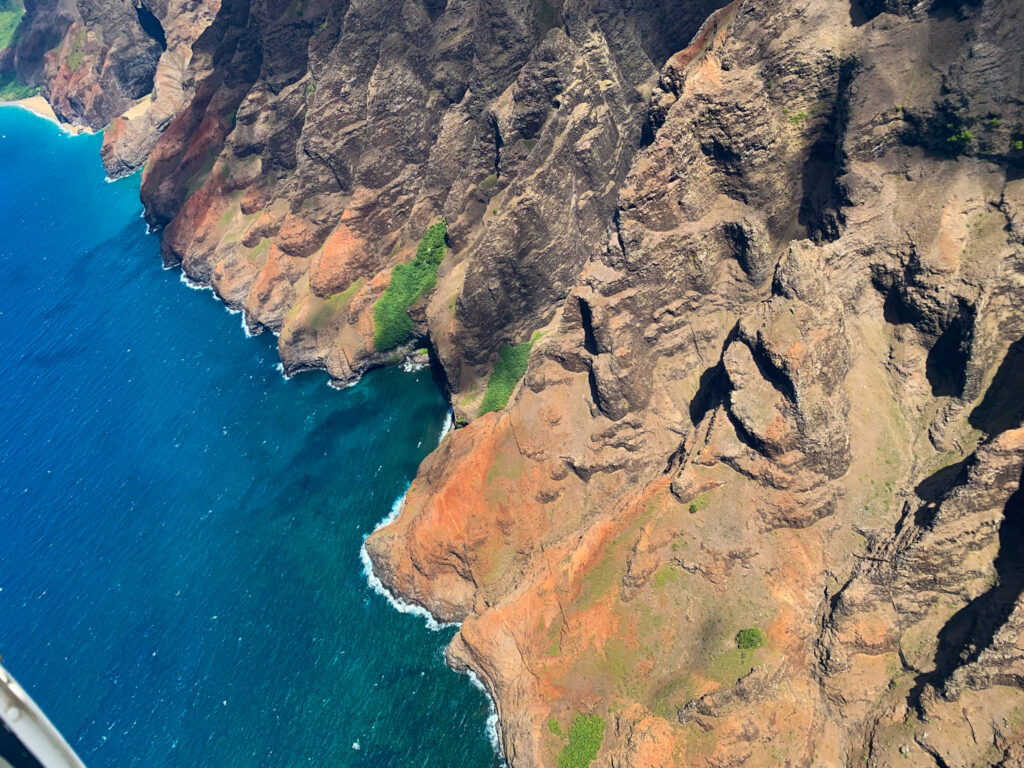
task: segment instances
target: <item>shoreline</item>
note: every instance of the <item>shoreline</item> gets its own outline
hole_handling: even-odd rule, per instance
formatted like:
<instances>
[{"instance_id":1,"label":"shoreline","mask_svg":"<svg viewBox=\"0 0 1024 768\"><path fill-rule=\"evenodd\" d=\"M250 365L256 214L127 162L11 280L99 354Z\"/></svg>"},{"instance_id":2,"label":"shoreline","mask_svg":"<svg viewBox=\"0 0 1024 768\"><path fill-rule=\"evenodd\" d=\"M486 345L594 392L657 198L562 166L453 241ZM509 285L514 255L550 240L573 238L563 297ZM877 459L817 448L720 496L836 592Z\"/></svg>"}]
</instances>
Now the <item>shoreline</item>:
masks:
<instances>
[{"instance_id":1,"label":"shoreline","mask_svg":"<svg viewBox=\"0 0 1024 768\"><path fill-rule=\"evenodd\" d=\"M42 96L36 95L24 99L9 101L0 101L0 107L15 107L29 112L54 124L66 134L74 136L83 135L92 135L93 131L86 127L67 124L61 122L50 105Z\"/></svg>"},{"instance_id":2,"label":"shoreline","mask_svg":"<svg viewBox=\"0 0 1024 768\"><path fill-rule=\"evenodd\" d=\"M365 537L358 554L368 589L385 599L391 609L399 613L415 616L423 620L427 631L436 632L458 627L460 623L439 621L429 610L390 591L374 573L373 564L366 549ZM501 728L495 698L476 672L469 668L458 669L448 664L452 670L467 677L470 685L483 693L488 705L488 715L484 726L487 739L502 768L507 768L508 764L502 748L500 733ZM55 125L66 135L93 135L93 131L83 126L75 126L61 122L50 105L42 96L36 95L25 99L0 101L0 107L14 107L28 112ZM250 330L243 310L232 308L213 286L192 280L181 266L163 267L168 270L179 269L179 281L191 290L210 293L230 314L242 314L242 328L247 339L257 336ZM374 527L375 531L394 521L402 511L405 497L404 493L394 501L389 513ZM424 363L408 357L396 367L411 372L429 367L430 363ZM455 427L450 403L437 444ZM328 385L341 389L355 386L362 379L361 375L354 381L339 385L332 378ZM277 368L286 380L293 374L284 373L283 363L278 363ZM311 366L303 370L327 370L319 366ZM147 229L149 235L155 233Z\"/></svg>"},{"instance_id":3,"label":"shoreline","mask_svg":"<svg viewBox=\"0 0 1024 768\"><path fill-rule=\"evenodd\" d=\"M400 613L422 618L428 631L436 632L461 626L458 622L441 622L426 608L421 605L411 602L387 588L375 574L372 561L364 544L368 534L365 537L359 551L359 558L363 567L363 574L371 591L383 597L392 609ZM489 711L485 726L485 731L501 767L507 768L508 764L502 747L500 735L500 721L494 696L477 673L470 668L458 669L448 663L449 667L458 673L466 676L473 687L481 691L487 699ZM394 501L389 514L374 527L374 531L380 530L398 518L404 506L407 490ZM438 441L439 445L455 426L452 410L448 411Z\"/></svg>"}]
</instances>

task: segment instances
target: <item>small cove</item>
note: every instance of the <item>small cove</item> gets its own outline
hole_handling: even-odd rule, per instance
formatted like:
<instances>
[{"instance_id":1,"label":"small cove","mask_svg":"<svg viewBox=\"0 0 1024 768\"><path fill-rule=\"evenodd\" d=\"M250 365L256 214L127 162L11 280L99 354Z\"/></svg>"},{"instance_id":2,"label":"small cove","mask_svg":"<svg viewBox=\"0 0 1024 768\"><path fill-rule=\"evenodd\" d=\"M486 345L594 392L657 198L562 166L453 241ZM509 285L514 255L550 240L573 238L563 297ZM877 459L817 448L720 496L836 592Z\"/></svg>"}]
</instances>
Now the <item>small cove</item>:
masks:
<instances>
[{"instance_id":1,"label":"small cove","mask_svg":"<svg viewBox=\"0 0 1024 768\"><path fill-rule=\"evenodd\" d=\"M358 554L363 538L389 511L440 436L447 405L428 372L378 371L348 390L332 390L322 372L281 379L273 337L245 338L235 317L208 293L184 289L177 273L160 270L158 237L145 234L136 178L106 184L98 158L99 136L69 137L44 120L17 109L0 109L0 470L0 654L89 766L337 766L491 768L498 764L484 730L489 711L484 695L444 665L442 651L454 629L431 632L418 617L399 614L368 588Z\"/></svg>"}]
</instances>

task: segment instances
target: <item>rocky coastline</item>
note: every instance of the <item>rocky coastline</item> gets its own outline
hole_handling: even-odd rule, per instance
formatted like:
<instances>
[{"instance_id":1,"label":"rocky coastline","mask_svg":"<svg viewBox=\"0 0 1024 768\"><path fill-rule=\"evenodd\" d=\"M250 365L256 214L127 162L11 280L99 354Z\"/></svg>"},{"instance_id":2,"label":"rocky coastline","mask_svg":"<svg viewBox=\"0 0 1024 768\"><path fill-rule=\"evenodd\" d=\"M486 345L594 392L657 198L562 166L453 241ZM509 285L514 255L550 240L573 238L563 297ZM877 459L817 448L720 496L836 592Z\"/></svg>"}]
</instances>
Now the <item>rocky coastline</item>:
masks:
<instances>
[{"instance_id":1,"label":"rocky coastline","mask_svg":"<svg viewBox=\"0 0 1024 768\"><path fill-rule=\"evenodd\" d=\"M140 169L147 222L162 231L162 259L242 313L251 332L275 332L284 372L322 367L342 386L373 368L427 355L445 378L457 426L422 464L399 516L365 542L381 587L460 627L447 652L450 665L478 676L496 702L503 754L513 768L544 767L1014 765L1024 764L1024 306L1024 8L1012 0L690 0L347 0L25 0L17 39L0 54L0 71L41 92L61 121L104 132L102 159L112 177Z\"/></svg>"}]
</instances>

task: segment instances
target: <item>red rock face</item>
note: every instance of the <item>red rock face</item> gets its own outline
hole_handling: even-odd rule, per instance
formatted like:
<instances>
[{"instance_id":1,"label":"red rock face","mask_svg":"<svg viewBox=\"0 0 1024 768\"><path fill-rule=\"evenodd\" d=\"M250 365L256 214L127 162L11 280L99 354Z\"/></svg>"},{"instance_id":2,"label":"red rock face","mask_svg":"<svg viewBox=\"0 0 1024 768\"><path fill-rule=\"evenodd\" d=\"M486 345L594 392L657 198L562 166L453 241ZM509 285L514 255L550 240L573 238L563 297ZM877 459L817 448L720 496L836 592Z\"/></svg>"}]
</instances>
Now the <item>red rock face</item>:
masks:
<instances>
[{"instance_id":1,"label":"red rock face","mask_svg":"<svg viewBox=\"0 0 1024 768\"><path fill-rule=\"evenodd\" d=\"M637 157L620 193L616 237L589 260L534 355L508 416L482 418L454 435L422 466L399 519L367 543L384 582L442 616L465 619L450 658L481 673L502 704L503 742L515 765L553 765L565 741L548 727L553 716L563 729L576 712L599 714L609 723L598 761L602 765L775 765L782 759L824 765L949 761L1012 764L1020 734L1020 657L1014 647L1022 593L1002 562L1024 539L1016 532L1023 454L1018 447L1020 412L977 433L986 386L996 370L1009 371L1024 318L1008 305L982 310L970 281L977 279L996 295L1008 289L1024 261L1014 222L1021 192L1004 154L993 162L918 150L911 119L879 119L881 84L910 64L907 46L926 45L936 27L925 12L859 29L816 2L791 12L740 3L722 11L686 51L670 60L653 100L654 143ZM949 38L990 30L999 9L942 26ZM931 62L983 103L976 78L933 50ZM956 333L942 366L961 367L956 389L941 383L936 339ZM766 645L744 653L733 639L746 626L764 629ZM1001 605L983 632L972 617ZM977 745L966 735L969 719L987 734ZM1022 42L1011 34L996 44L1012 50ZM836 45L860 65L844 68ZM977 225L995 205L992 229ZM895 255L909 247L914 267Z\"/></svg>"},{"instance_id":2,"label":"red rock face","mask_svg":"<svg viewBox=\"0 0 1024 768\"><path fill-rule=\"evenodd\" d=\"M956 7L819 0L716 3L450 3L446 5L306 2L300 15L248 0L231 0L169 42L157 73L183 66L177 97L145 115L172 114L143 171L143 195L151 223L164 227L164 256L244 312L251 329L276 331L286 371L317 365L345 383L429 340L445 372L460 427L423 463L399 518L366 542L381 581L442 619L462 621L448 660L479 675L497 699L504 752L512 766L556 765L575 715L600 716L607 724L595 764L603 766L1014 765L1024 742L1021 579L1022 367L1024 251L1020 89L1021 8L1008 0ZM374 308L396 265L410 261L424 230L444 216L451 241L433 290L410 309L419 338L384 354L374 348ZM500 348L534 339L529 365L505 409L477 418ZM117 121L104 150L125 166L152 124ZM86 84L61 69L52 86L68 94ZM739 632L761 629L763 646L738 648Z\"/></svg>"},{"instance_id":3,"label":"red rock face","mask_svg":"<svg viewBox=\"0 0 1024 768\"><path fill-rule=\"evenodd\" d=\"M344 290L369 270L366 260L369 249L366 243L360 239L342 222L326 239L316 261L310 268L310 288L316 294L323 297L331 296Z\"/></svg>"}]
</instances>

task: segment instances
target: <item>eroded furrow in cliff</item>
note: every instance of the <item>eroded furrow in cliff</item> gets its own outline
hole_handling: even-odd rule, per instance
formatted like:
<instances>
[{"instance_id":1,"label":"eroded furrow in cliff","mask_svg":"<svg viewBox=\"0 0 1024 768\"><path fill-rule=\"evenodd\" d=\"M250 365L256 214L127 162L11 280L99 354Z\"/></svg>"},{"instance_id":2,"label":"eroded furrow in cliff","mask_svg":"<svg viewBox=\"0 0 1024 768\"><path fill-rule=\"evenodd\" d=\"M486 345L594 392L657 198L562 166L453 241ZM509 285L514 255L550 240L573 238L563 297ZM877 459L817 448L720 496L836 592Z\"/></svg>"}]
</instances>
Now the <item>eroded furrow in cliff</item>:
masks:
<instances>
[{"instance_id":1,"label":"eroded furrow in cliff","mask_svg":"<svg viewBox=\"0 0 1024 768\"><path fill-rule=\"evenodd\" d=\"M340 383L427 346L446 380L459 426L422 465L399 518L366 541L378 576L390 589L461 627L448 652L451 664L477 672L497 701L504 752L513 766L564 765L567 754L595 754L598 766L1013 765L1024 742L1020 525L1024 367L1024 106L1022 8L1011 0L958 3L829 0L704 2L296 0L230 0L196 4L205 21L180 25L185 10L145 3L166 32L166 52L149 35L134 48L157 83L150 117L120 117L105 141L107 165L127 171L148 154L142 189L150 222L164 226L164 258L244 312L250 329L275 331L286 372L322 366ZM65 77L78 30L104 25L68 6L61 47L45 64L52 98L90 91L92 79ZM89 108L67 101L80 120L117 114L109 95Z\"/></svg>"}]
</instances>

